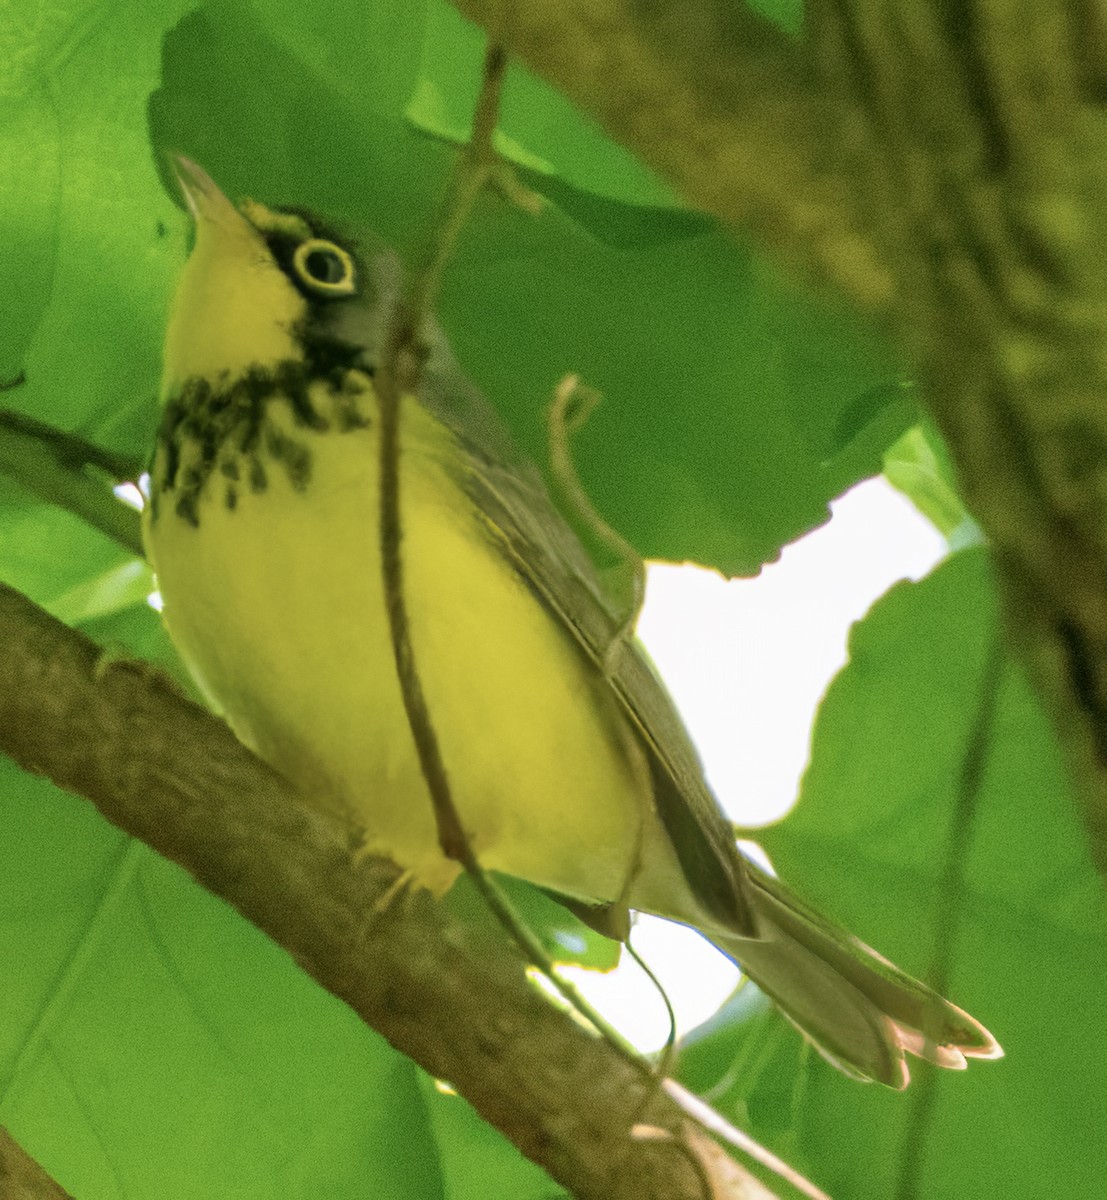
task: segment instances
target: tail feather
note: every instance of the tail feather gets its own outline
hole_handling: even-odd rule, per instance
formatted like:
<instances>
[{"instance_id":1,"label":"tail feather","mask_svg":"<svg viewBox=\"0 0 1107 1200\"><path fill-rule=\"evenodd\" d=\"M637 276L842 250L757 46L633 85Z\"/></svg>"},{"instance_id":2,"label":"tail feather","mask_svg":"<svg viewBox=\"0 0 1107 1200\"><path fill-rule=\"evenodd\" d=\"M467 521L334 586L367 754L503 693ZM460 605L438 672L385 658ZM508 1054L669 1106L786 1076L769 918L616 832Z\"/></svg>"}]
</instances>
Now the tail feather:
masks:
<instances>
[{"instance_id":1,"label":"tail feather","mask_svg":"<svg viewBox=\"0 0 1107 1200\"><path fill-rule=\"evenodd\" d=\"M974 1018L898 968L869 947L811 910L777 881L751 865L749 872L751 905L758 924L758 939L712 934L717 946L742 967L831 1062L851 1075L899 1089L909 1082L907 1053L946 1068L964 1069L968 1057L999 1058L1003 1052L993 1036Z\"/></svg>"}]
</instances>

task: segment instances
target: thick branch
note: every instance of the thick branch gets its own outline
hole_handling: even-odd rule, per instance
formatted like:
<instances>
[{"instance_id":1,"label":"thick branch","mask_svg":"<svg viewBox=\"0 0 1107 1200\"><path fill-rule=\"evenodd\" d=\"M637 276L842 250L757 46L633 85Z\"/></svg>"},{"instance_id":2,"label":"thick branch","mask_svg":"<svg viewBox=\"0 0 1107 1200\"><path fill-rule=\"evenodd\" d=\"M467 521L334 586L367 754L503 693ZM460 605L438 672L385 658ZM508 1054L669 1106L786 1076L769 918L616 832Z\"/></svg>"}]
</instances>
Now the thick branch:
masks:
<instances>
[{"instance_id":1,"label":"thick branch","mask_svg":"<svg viewBox=\"0 0 1107 1200\"><path fill-rule=\"evenodd\" d=\"M142 664L104 657L95 645L45 614L16 592L0 584L0 747L25 767L94 802L107 819L178 863L287 949L305 970L432 1075L450 1081L478 1112L576 1196L601 1200L703 1197L703 1180L690 1161L698 1158L722 1197L767 1196L756 1181L693 1131L677 1106L632 1065L537 993L497 930L472 930L453 919L426 894L409 895L379 910L377 905L398 875L393 865L372 859L355 866L331 827L302 807L288 784L241 746L223 724L179 694L164 677ZM684 1144L638 1137L632 1131L640 1123L667 1131Z\"/></svg>"}]
</instances>

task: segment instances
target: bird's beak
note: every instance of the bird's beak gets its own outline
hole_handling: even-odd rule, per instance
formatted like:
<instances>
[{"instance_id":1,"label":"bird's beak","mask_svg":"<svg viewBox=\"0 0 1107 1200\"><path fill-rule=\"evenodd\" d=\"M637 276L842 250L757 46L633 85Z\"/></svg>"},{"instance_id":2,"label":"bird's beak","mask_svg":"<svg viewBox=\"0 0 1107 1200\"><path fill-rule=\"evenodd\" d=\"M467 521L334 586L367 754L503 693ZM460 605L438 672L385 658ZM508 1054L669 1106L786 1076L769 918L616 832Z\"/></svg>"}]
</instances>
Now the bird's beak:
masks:
<instances>
[{"instance_id":1,"label":"bird's beak","mask_svg":"<svg viewBox=\"0 0 1107 1200\"><path fill-rule=\"evenodd\" d=\"M226 229L236 227L244 223L244 218L206 172L197 164L183 155L173 155L172 165L188 208L198 229L206 225L220 226Z\"/></svg>"},{"instance_id":2,"label":"bird's beak","mask_svg":"<svg viewBox=\"0 0 1107 1200\"><path fill-rule=\"evenodd\" d=\"M197 377L212 382L241 376L254 366L272 366L301 353L291 330L303 315L304 301L273 258L260 231L197 164L181 155L170 160L194 221L195 238L170 308L163 360L163 395L170 396Z\"/></svg>"}]
</instances>

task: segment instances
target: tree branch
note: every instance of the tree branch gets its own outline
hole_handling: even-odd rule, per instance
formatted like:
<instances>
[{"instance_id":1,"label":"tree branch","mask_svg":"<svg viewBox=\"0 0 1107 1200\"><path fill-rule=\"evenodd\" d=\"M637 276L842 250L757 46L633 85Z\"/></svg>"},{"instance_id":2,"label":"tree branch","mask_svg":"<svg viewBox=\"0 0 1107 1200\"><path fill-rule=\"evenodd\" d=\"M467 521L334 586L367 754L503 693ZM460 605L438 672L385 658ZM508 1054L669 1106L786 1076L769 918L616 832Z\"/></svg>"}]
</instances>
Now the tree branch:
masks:
<instances>
[{"instance_id":1,"label":"tree branch","mask_svg":"<svg viewBox=\"0 0 1107 1200\"><path fill-rule=\"evenodd\" d=\"M176 862L283 946L306 971L430 1074L449 1081L479 1113L576 1196L598 1200L703 1199L705 1174L719 1197L767 1197L768 1191L690 1124L684 1112L648 1077L535 991L498 929L463 926L423 892L378 907L398 875L395 866L377 859L354 864L335 830L301 805L290 785L243 747L224 724L179 694L165 677L143 664L104 656L96 646L0 583L0 748L25 767L92 801L108 820Z\"/></svg>"},{"instance_id":2,"label":"tree branch","mask_svg":"<svg viewBox=\"0 0 1107 1200\"><path fill-rule=\"evenodd\" d=\"M26 1153L5 1128L0 1127L0 1200L73 1200L70 1196Z\"/></svg>"},{"instance_id":3,"label":"tree branch","mask_svg":"<svg viewBox=\"0 0 1107 1200\"><path fill-rule=\"evenodd\" d=\"M117 499L108 480L137 479L141 466L43 422L11 410L0 409L0 476L8 477L45 502L58 505L77 515L137 557L144 556L138 513Z\"/></svg>"}]
</instances>

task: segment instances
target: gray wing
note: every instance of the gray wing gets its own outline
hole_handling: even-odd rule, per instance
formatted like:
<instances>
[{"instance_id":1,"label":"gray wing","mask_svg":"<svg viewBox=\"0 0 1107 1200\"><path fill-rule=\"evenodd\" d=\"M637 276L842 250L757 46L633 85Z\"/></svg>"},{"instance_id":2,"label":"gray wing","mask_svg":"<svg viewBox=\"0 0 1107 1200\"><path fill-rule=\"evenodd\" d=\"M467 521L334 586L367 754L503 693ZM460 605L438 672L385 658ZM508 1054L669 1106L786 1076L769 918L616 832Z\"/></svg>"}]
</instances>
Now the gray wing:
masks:
<instances>
[{"instance_id":1,"label":"gray wing","mask_svg":"<svg viewBox=\"0 0 1107 1200\"><path fill-rule=\"evenodd\" d=\"M598 573L582 544L555 507L536 467L519 456L499 418L483 395L465 379L440 336L431 338L431 349L420 400L454 433L461 451L461 482L523 580L606 678L647 753L658 812L695 896L707 911L740 936L758 936L749 896L746 864L736 849L734 837L704 779L699 759L669 696L639 642L621 635L624 615L603 592Z\"/></svg>"}]
</instances>

